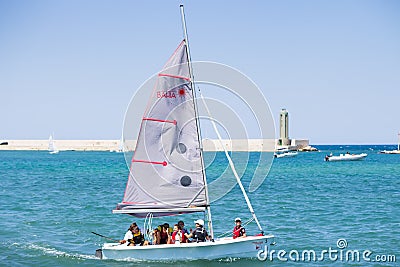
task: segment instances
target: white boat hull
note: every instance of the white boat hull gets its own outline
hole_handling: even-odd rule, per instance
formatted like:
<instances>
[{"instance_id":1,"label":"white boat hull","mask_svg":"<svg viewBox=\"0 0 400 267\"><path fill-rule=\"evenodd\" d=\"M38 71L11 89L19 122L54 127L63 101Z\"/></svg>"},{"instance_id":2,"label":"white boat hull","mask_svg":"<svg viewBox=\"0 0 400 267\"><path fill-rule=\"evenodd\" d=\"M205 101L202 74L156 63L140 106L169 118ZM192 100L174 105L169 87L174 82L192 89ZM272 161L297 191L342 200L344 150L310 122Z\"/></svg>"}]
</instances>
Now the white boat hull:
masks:
<instances>
[{"instance_id":1,"label":"white boat hull","mask_svg":"<svg viewBox=\"0 0 400 267\"><path fill-rule=\"evenodd\" d=\"M352 154L342 154L339 156L331 156L326 158L325 160L328 161L350 161L361 160L368 156L367 155L366 153L361 153L363 154L350 155Z\"/></svg>"},{"instance_id":2,"label":"white boat hull","mask_svg":"<svg viewBox=\"0 0 400 267\"><path fill-rule=\"evenodd\" d=\"M298 155L298 152L287 152L283 153L276 153L275 156L277 158L290 157L294 157Z\"/></svg>"},{"instance_id":3,"label":"white boat hull","mask_svg":"<svg viewBox=\"0 0 400 267\"><path fill-rule=\"evenodd\" d=\"M254 236L234 239L230 238L220 239L213 242L188 243L161 245L137 246L127 246L124 244L121 245L117 243L105 243L102 248L102 259L129 260L158 261L160 260L175 261L179 260L218 259L233 257L242 258L256 258L259 250L264 250L266 245L270 244L274 236L272 235L265 236Z\"/></svg>"},{"instance_id":4,"label":"white boat hull","mask_svg":"<svg viewBox=\"0 0 400 267\"><path fill-rule=\"evenodd\" d=\"M385 150L378 152L381 154L400 154L400 150L392 150L390 151Z\"/></svg>"}]
</instances>

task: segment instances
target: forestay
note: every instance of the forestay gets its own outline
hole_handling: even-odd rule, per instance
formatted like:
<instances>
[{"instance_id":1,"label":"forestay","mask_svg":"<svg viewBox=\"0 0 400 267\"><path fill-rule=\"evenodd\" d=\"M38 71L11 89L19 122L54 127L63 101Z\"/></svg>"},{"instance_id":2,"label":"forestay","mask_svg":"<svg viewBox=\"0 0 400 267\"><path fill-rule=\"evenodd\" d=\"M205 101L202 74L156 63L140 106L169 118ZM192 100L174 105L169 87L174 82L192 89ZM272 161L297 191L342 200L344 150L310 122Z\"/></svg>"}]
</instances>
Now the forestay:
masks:
<instances>
[{"instance_id":1,"label":"forestay","mask_svg":"<svg viewBox=\"0 0 400 267\"><path fill-rule=\"evenodd\" d=\"M141 217L150 211L156 216L160 216L181 213L187 213L202 210L208 205L205 188L205 179L202 167L202 153L200 146L192 85L190 77L186 44L184 39L159 74L142 121L137 143L130 167L130 172L123 199L118 205L114 213L126 213Z\"/></svg>"}]
</instances>

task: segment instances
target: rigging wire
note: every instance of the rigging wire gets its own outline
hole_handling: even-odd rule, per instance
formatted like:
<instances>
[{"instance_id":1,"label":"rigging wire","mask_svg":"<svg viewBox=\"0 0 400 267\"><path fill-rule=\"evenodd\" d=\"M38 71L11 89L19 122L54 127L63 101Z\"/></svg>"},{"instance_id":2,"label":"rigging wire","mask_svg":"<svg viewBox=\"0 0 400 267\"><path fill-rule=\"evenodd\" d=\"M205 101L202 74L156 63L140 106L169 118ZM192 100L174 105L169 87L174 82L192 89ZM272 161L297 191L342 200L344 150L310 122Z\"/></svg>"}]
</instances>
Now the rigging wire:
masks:
<instances>
[{"instance_id":1,"label":"rigging wire","mask_svg":"<svg viewBox=\"0 0 400 267\"><path fill-rule=\"evenodd\" d=\"M250 201L245 190L238 174L235 167L233 162L227 150L223 144L222 142L222 138L220 134L214 121L215 120L211 120L211 123L214 129L214 130L218 137L219 141L221 144L224 150L225 154L230 166L233 173L242 192L249 210L253 217L258 227L262 234L263 234L263 230L260 224L254 211ZM212 119L211 113L201 92L199 86L198 88L199 94L208 116Z\"/></svg>"},{"instance_id":2,"label":"rigging wire","mask_svg":"<svg viewBox=\"0 0 400 267\"><path fill-rule=\"evenodd\" d=\"M151 241L152 239L152 225L153 215L152 213L148 213L146 216L144 223L143 229L145 237L146 240Z\"/></svg>"}]
</instances>

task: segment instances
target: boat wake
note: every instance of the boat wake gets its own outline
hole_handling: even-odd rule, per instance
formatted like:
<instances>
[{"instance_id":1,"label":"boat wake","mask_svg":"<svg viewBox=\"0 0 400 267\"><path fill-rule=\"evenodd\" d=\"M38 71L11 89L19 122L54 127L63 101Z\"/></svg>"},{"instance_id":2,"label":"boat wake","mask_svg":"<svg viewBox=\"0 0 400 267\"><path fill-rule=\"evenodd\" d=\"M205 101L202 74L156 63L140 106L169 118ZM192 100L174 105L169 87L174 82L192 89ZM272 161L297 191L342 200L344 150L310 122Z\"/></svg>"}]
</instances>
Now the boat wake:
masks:
<instances>
[{"instance_id":1,"label":"boat wake","mask_svg":"<svg viewBox=\"0 0 400 267\"><path fill-rule=\"evenodd\" d=\"M210 263L228 263L239 262L244 260L248 261L250 260L251 262L251 259L245 259L237 257L234 258L230 257L229 258L217 259L192 259L178 260L174 259L166 260L165 259L155 260L140 259L132 258L117 259L113 259L113 261L122 262L126 262L145 263L164 264L168 264L169 267L172 264L177 263L181 264L188 263L194 264L194 266L198 266L195 264L196 262L203 263L206 261Z\"/></svg>"},{"instance_id":2,"label":"boat wake","mask_svg":"<svg viewBox=\"0 0 400 267\"><path fill-rule=\"evenodd\" d=\"M43 246L42 245L21 243L13 243L12 242L11 247L16 247L28 250L34 251L38 251L43 253L43 255L47 255L54 256L58 258L65 257L65 258L82 259L94 259L98 260L99 259L94 256L96 255L83 254L77 253L73 253L61 251L55 248Z\"/></svg>"}]
</instances>

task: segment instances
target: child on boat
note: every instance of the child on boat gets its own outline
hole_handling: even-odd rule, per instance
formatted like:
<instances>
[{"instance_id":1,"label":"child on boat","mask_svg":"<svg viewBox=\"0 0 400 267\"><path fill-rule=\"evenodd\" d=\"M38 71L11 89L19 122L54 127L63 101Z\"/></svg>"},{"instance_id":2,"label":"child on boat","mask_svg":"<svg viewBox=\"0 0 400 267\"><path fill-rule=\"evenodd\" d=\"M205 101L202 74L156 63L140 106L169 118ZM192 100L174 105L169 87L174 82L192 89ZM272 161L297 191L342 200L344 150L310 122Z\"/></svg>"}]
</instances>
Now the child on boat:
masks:
<instances>
[{"instance_id":1,"label":"child on boat","mask_svg":"<svg viewBox=\"0 0 400 267\"><path fill-rule=\"evenodd\" d=\"M204 242L207 240L209 240L209 237L207 231L203 228L204 224L204 221L201 219L194 221L196 228L196 229L190 233L187 237L190 238L192 238L192 242Z\"/></svg>"},{"instance_id":2,"label":"child on boat","mask_svg":"<svg viewBox=\"0 0 400 267\"><path fill-rule=\"evenodd\" d=\"M184 243L188 243L189 240L188 239L189 234L190 234L188 230L184 227L184 223L183 221L179 221L178 224L181 228L182 236L182 241L180 242Z\"/></svg>"},{"instance_id":3,"label":"child on boat","mask_svg":"<svg viewBox=\"0 0 400 267\"><path fill-rule=\"evenodd\" d=\"M139 228L136 223L132 223L129 228L124 237L124 239L119 241L120 244L125 244L126 242L128 246L133 246L138 245L142 246L144 245L148 245L148 243L149 242L145 241L144 236L141 232Z\"/></svg>"},{"instance_id":4,"label":"child on boat","mask_svg":"<svg viewBox=\"0 0 400 267\"><path fill-rule=\"evenodd\" d=\"M183 238L182 228L177 224L175 224L173 230L173 232L171 236L171 244L180 244L182 242Z\"/></svg>"},{"instance_id":5,"label":"child on boat","mask_svg":"<svg viewBox=\"0 0 400 267\"><path fill-rule=\"evenodd\" d=\"M246 237L246 233L245 229L241 224L241 220L240 218L236 218L235 220L235 224L236 224L233 230L233 237L234 239L240 237Z\"/></svg>"}]
</instances>

